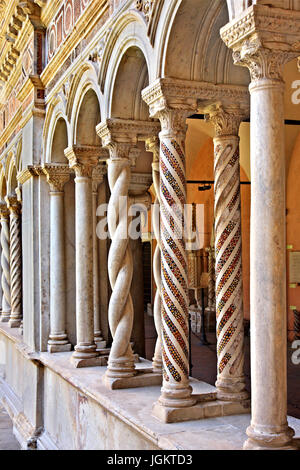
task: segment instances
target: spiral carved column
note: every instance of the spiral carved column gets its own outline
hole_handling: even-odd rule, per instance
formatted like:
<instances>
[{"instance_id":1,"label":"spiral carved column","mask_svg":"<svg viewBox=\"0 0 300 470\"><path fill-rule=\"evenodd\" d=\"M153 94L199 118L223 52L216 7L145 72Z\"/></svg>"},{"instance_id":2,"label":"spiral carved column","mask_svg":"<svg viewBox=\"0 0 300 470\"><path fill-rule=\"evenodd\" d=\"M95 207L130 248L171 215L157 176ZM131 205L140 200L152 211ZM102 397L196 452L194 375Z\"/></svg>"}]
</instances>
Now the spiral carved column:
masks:
<instances>
[{"instance_id":1,"label":"spiral carved column","mask_svg":"<svg viewBox=\"0 0 300 470\"><path fill-rule=\"evenodd\" d=\"M10 238L9 215L9 211L6 203L2 202L0 205L1 229L1 250L2 248L1 256L2 278L1 277L2 293L2 309L1 322L7 322L10 320L11 310L11 304L10 281Z\"/></svg>"},{"instance_id":2,"label":"spiral carved column","mask_svg":"<svg viewBox=\"0 0 300 470\"><path fill-rule=\"evenodd\" d=\"M48 165L43 169L50 187L50 333L48 343L48 351L51 353L69 351L71 350L71 345L68 339L66 331L66 290L65 267L65 240L64 217L64 185L70 180L70 170L68 166L56 164Z\"/></svg>"},{"instance_id":3,"label":"spiral carved column","mask_svg":"<svg viewBox=\"0 0 300 470\"><path fill-rule=\"evenodd\" d=\"M76 224L75 228L76 236L76 322L77 344L74 352L72 356L72 363L77 367L87 367L101 364L94 340L94 319L93 296L93 244L92 201L92 173L98 162L100 149L97 147L85 146L65 149L65 154L69 161L69 165L74 170L76 175L75 182L75 198Z\"/></svg>"},{"instance_id":4,"label":"spiral carved column","mask_svg":"<svg viewBox=\"0 0 300 470\"><path fill-rule=\"evenodd\" d=\"M242 262L241 222L240 181L239 145L238 131L243 115L239 109L225 110L221 106L211 107L209 115L211 120L215 127L216 136L214 140L215 158L214 166L215 172L215 223L216 303L217 331L217 352L218 358L216 387L218 398L227 401L247 399L248 394L245 389L244 366L244 344Z\"/></svg>"},{"instance_id":5,"label":"spiral carved column","mask_svg":"<svg viewBox=\"0 0 300 470\"><path fill-rule=\"evenodd\" d=\"M160 136L160 197L161 219L161 270L162 326L163 383L159 404L161 407L182 408L193 406L195 402L191 395L192 389L189 383L189 353L188 290L187 259L184 236L184 207L186 199L185 152L186 118L190 112L185 109L170 109L166 108L155 115L160 119L162 129Z\"/></svg>"},{"instance_id":6,"label":"spiral carved column","mask_svg":"<svg viewBox=\"0 0 300 470\"><path fill-rule=\"evenodd\" d=\"M132 300L130 293L133 271L133 265L131 252L127 235L128 221L128 194L131 170L130 171L131 161L125 157L129 154L129 150L126 146L122 148L123 157L122 158L120 146L117 146L115 156L108 161L108 179L111 191L111 195L108 210L108 225L112 241L109 253L108 262L109 277L112 289L112 293L109 306L109 323L113 339L108 364L107 377L115 378L122 377L132 377L135 373L134 358L130 343L134 314Z\"/></svg>"},{"instance_id":7,"label":"spiral carved column","mask_svg":"<svg viewBox=\"0 0 300 470\"><path fill-rule=\"evenodd\" d=\"M10 283L11 305L11 313L9 323L10 328L16 328L20 327L22 320L22 259L21 236L21 205L16 196L10 196L5 198L10 214Z\"/></svg>"},{"instance_id":8,"label":"spiral carved column","mask_svg":"<svg viewBox=\"0 0 300 470\"><path fill-rule=\"evenodd\" d=\"M152 137L146 141L146 150L153 153L152 174L153 182L155 193L155 201L152 224L153 223L154 234L156 241L156 246L153 258L153 273L156 286L156 290L154 302L154 322L157 334L157 339L155 347L154 356L152 360L152 364L153 370L161 373L163 365L162 360L161 317L161 253L160 230L160 225L159 221L160 217L160 180L159 157L159 139L156 137Z\"/></svg>"}]
</instances>

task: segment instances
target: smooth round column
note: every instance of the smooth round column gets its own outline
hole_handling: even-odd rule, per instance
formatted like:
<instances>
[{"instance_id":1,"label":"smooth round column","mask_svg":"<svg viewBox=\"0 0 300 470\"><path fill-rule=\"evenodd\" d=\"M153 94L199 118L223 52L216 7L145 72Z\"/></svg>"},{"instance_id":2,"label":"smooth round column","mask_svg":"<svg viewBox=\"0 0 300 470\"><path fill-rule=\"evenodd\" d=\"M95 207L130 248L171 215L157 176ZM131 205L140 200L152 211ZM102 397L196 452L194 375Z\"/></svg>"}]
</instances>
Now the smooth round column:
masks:
<instances>
[{"instance_id":1,"label":"smooth round column","mask_svg":"<svg viewBox=\"0 0 300 470\"><path fill-rule=\"evenodd\" d=\"M48 343L48 349L51 352L56 352L63 349L69 343L66 332L66 321L65 317L66 313L65 288L65 258L64 235L64 192L53 189L50 192L50 333Z\"/></svg>"},{"instance_id":2,"label":"smooth round column","mask_svg":"<svg viewBox=\"0 0 300 470\"><path fill-rule=\"evenodd\" d=\"M1 277L2 293L2 313L0 321L3 322L8 322L10 318L11 310L10 280L10 240L9 217L9 212L7 208L7 205L3 203L0 208L1 226L1 246L2 250L1 255L2 279Z\"/></svg>"},{"instance_id":3,"label":"smooth round column","mask_svg":"<svg viewBox=\"0 0 300 470\"><path fill-rule=\"evenodd\" d=\"M251 369L252 391L252 416L251 425L247 431L249 438L244 448L282 447L289 444L294 433L287 425L287 325L286 302L286 237L285 232L286 216L286 193L284 115L284 83L280 80L265 79L256 80L250 85L251 101L251 218L250 287L251 309Z\"/></svg>"},{"instance_id":4,"label":"smooth round column","mask_svg":"<svg viewBox=\"0 0 300 470\"><path fill-rule=\"evenodd\" d=\"M73 357L75 359L87 359L97 357L96 346L94 339L94 320L93 297L93 236L92 232L93 228L92 211L92 180L90 176L75 168L76 176L75 180L76 218L75 230L76 234L76 315L77 343Z\"/></svg>"}]
</instances>

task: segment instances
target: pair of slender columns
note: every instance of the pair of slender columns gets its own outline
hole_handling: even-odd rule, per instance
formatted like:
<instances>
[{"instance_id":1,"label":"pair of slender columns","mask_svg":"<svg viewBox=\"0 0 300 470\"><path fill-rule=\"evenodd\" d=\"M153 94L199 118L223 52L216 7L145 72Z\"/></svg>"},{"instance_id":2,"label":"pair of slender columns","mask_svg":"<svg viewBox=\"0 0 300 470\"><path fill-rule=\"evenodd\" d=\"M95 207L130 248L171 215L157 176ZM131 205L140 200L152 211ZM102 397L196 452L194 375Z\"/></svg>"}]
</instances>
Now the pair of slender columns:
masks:
<instances>
[{"instance_id":1,"label":"pair of slender columns","mask_svg":"<svg viewBox=\"0 0 300 470\"><path fill-rule=\"evenodd\" d=\"M160 235L161 251L161 313L162 335L163 379L162 393L154 410L155 415L168 419L161 408L193 408L197 400L193 395L189 381L188 306L188 291L187 258L185 247L184 224L184 214L186 199L185 147L186 129L186 118L195 111L197 104L193 99L180 100L166 88L170 96L166 101L171 104L162 106L160 101L150 88L143 90L143 98L150 107L150 116L159 119L161 124L160 141L160 191L161 231ZM217 184L218 210L220 219L216 225L218 240L221 248L217 267L220 272L219 287L220 310L219 319L219 368L217 386L219 399L231 401L241 401L248 397L244 390L243 363L243 322L241 296L242 292L241 273L241 251L239 173L238 127L233 134L220 136L215 140L216 154L216 173L222 184ZM227 225L229 230L227 246L223 235ZM185 419L192 419L193 411L186 415ZM229 164L229 171L222 172L222 168ZM224 193L224 186L229 185ZM233 184L233 190L228 188ZM160 86L164 87L163 80Z\"/></svg>"},{"instance_id":2,"label":"pair of slender columns","mask_svg":"<svg viewBox=\"0 0 300 470\"><path fill-rule=\"evenodd\" d=\"M2 289L2 309L1 322L7 322L11 328L16 328L20 326L22 321L22 261L21 238L21 205L16 196L7 196L5 199L6 203L2 203L0 207L1 223L1 257L2 277L1 281Z\"/></svg>"}]
</instances>

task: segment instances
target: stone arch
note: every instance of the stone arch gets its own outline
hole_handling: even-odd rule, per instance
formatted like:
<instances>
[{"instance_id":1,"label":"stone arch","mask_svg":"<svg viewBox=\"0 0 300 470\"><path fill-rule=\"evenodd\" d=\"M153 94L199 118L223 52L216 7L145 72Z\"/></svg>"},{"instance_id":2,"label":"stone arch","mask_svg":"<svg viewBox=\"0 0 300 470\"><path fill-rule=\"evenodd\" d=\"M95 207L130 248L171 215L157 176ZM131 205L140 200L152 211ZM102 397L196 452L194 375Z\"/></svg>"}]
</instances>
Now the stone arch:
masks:
<instances>
[{"instance_id":1,"label":"stone arch","mask_svg":"<svg viewBox=\"0 0 300 470\"><path fill-rule=\"evenodd\" d=\"M52 139L51 148L50 159L51 163L61 163L68 164L68 160L66 158L64 154L64 150L68 147L68 130L66 120L62 116L58 116L55 124L55 128Z\"/></svg>"},{"instance_id":2,"label":"stone arch","mask_svg":"<svg viewBox=\"0 0 300 470\"><path fill-rule=\"evenodd\" d=\"M147 64L143 53L137 46L130 46L120 58L116 72L115 79L111 90L112 94L111 93L109 116L117 118L139 120L147 120L149 116L149 111L144 101L142 100L141 95L142 90L149 84L149 77Z\"/></svg>"},{"instance_id":3,"label":"stone arch","mask_svg":"<svg viewBox=\"0 0 300 470\"><path fill-rule=\"evenodd\" d=\"M220 37L220 28L228 22L228 13L226 3L219 0L182 0L172 18L169 25L168 38L165 42L165 46L162 52L161 67L161 75L169 77L194 81L204 81L214 83L219 83L239 85L249 85L249 75L247 70L233 64L231 51L227 49ZM187 48L187 37L190 45Z\"/></svg>"},{"instance_id":4,"label":"stone arch","mask_svg":"<svg viewBox=\"0 0 300 470\"><path fill-rule=\"evenodd\" d=\"M58 127L63 128L63 121L66 127L67 139L63 140L67 140L67 144L65 148L68 147L70 139L70 127L66 115L65 104L60 94L53 99L49 105L48 110L45 121L43 132L43 143L44 147L43 158L43 163L49 163L54 161L65 162L61 157L57 160L53 158L52 154L54 141L55 138L59 137L59 132ZM62 136L65 134L61 132Z\"/></svg>"},{"instance_id":5,"label":"stone arch","mask_svg":"<svg viewBox=\"0 0 300 470\"><path fill-rule=\"evenodd\" d=\"M4 199L7 194L7 182L5 174L5 170L3 166L2 167L0 171L0 201L4 202Z\"/></svg>"},{"instance_id":6,"label":"stone arch","mask_svg":"<svg viewBox=\"0 0 300 470\"><path fill-rule=\"evenodd\" d=\"M72 83L67 106L67 115L71 124L71 138L70 140L71 144L84 145L100 145L100 140L98 137L95 129L97 124L101 121L101 110L102 106L101 103L102 99L97 81L97 76L93 67L85 63L84 71L81 75L80 80L76 78Z\"/></svg>"},{"instance_id":7,"label":"stone arch","mask_svg":"<svg viewBox=\"0 0 300 470\"><path fill-rule=\"evenodd\" d=\"M155 67L156 60L153 49L150 44L147 34L145 23L139 14L133 11L128 11L118 22L116 28L112 30L106 44L103 54L101 67L99 77L99 82L101 91L106 98L105 102L103 118L110 117L113 91L115 86L115 82L118 71L123 58L127 51L133 48L140 50L147 65L150 84L154 79L156 74Z\"/></svg>"}]
</instances>

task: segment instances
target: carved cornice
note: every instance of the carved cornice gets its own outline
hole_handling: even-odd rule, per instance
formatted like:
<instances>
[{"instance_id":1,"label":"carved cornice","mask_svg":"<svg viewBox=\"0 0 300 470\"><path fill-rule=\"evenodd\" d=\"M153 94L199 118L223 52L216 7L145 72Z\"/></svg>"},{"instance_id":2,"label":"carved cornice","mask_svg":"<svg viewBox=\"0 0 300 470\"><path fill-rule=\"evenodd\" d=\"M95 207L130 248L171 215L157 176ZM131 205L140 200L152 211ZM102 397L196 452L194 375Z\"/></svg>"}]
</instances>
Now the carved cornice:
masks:
<instances>
[{"instance_id":1,"label":"carved cornice","mask_svg":"<svg viewBox=\"0 0 300 470\"><path fill-rule=\"evenodd\" d=\"M93 169L97 166L101 152L101 146L90 146L86 145L84 146L77 146L69 147L64 151L65 155L69 162L69 166L75 171L76 176L85 177L92 177Z\"/></svg>"},{"instance_id":2,"label":"carved cornice","mask_svg":"<svg viewBox=\"0 0 300 470\"><path fill-rule=\"evenodd\" d=\"M97 133L101 139L103 147L106 147L110 152L110 158L129 158L132 147L135 147L138 141L145 141L150 136L158 133L160 126L158 122L146 121L140 121L117 119L108 119L104 122L99 124L96 128Z\"/></svg>"},{"instance_id":3,"label":"carved cornice","mask_svg":"<svg viewBox=\"0 0 300 470\"><path fill-rule=\"evenodd\" d=\"M26 182L31 178L40 176L44 174L41 166L39 165L31 166L30 164L29 166L18 173L17 178L18 182L22 185Z\"/></svg>"},{"instance_id":4,"label":"carved cornice","mask_svg":"<svg viewBox=\"0 0 300 470\"><path fill-rule=\"evenodd\" d=\"M42 169L47 178L47 182L49 183L51 192L62 192L65 184L69 181L70 175L72 171L69 166L61 164L46 164Z\"/></svg>"},{"instance_id":5,"label":"carved cornice","mask_svg":"<svg viewBox=\"0 0 300 470\"><path fill-rule=\"evenodd\" d=\"M230 108L224 108L221 103L217 103L207 108L205 118L209 121L214 125L215 131L216 136L238 136L239 132L239 128L242 121L245 117L249 115L249 109L245 110L242 109L237 106Z\"/></svg>"},{"instance_id":6,"label":"carved cornice","mask_svg":"<svg viewBox=\"0 0 300 470\"><path fill-rule=\"evenodd\" d=\"M224 26L221 30L221 36L227 47L234 49L238 44L248 38L255 33L258 33L263 46L266 48L268 43L272 44L274 49L281 49L299 51L300 45L300 11L287 10L261 5L253 5L246 10L244 15Z\"/></svg>"},{"instance_id":7,"label":"carved cornice","mask_svg":"<svg viewBox=\"0 0 300 470\"><path fill-rule=\"evenodd\" d=\"M157 113L166 109L183 109L190 110L190 115L204 105L218 101L225 100L233 103L238 102L248 105L249 101L248 87L228 85L217 85L207 82L199 82L166 78L157 80L142 91L142 98L148 104L151 116L155 116Z\"/></svg>"}]
</instances>

